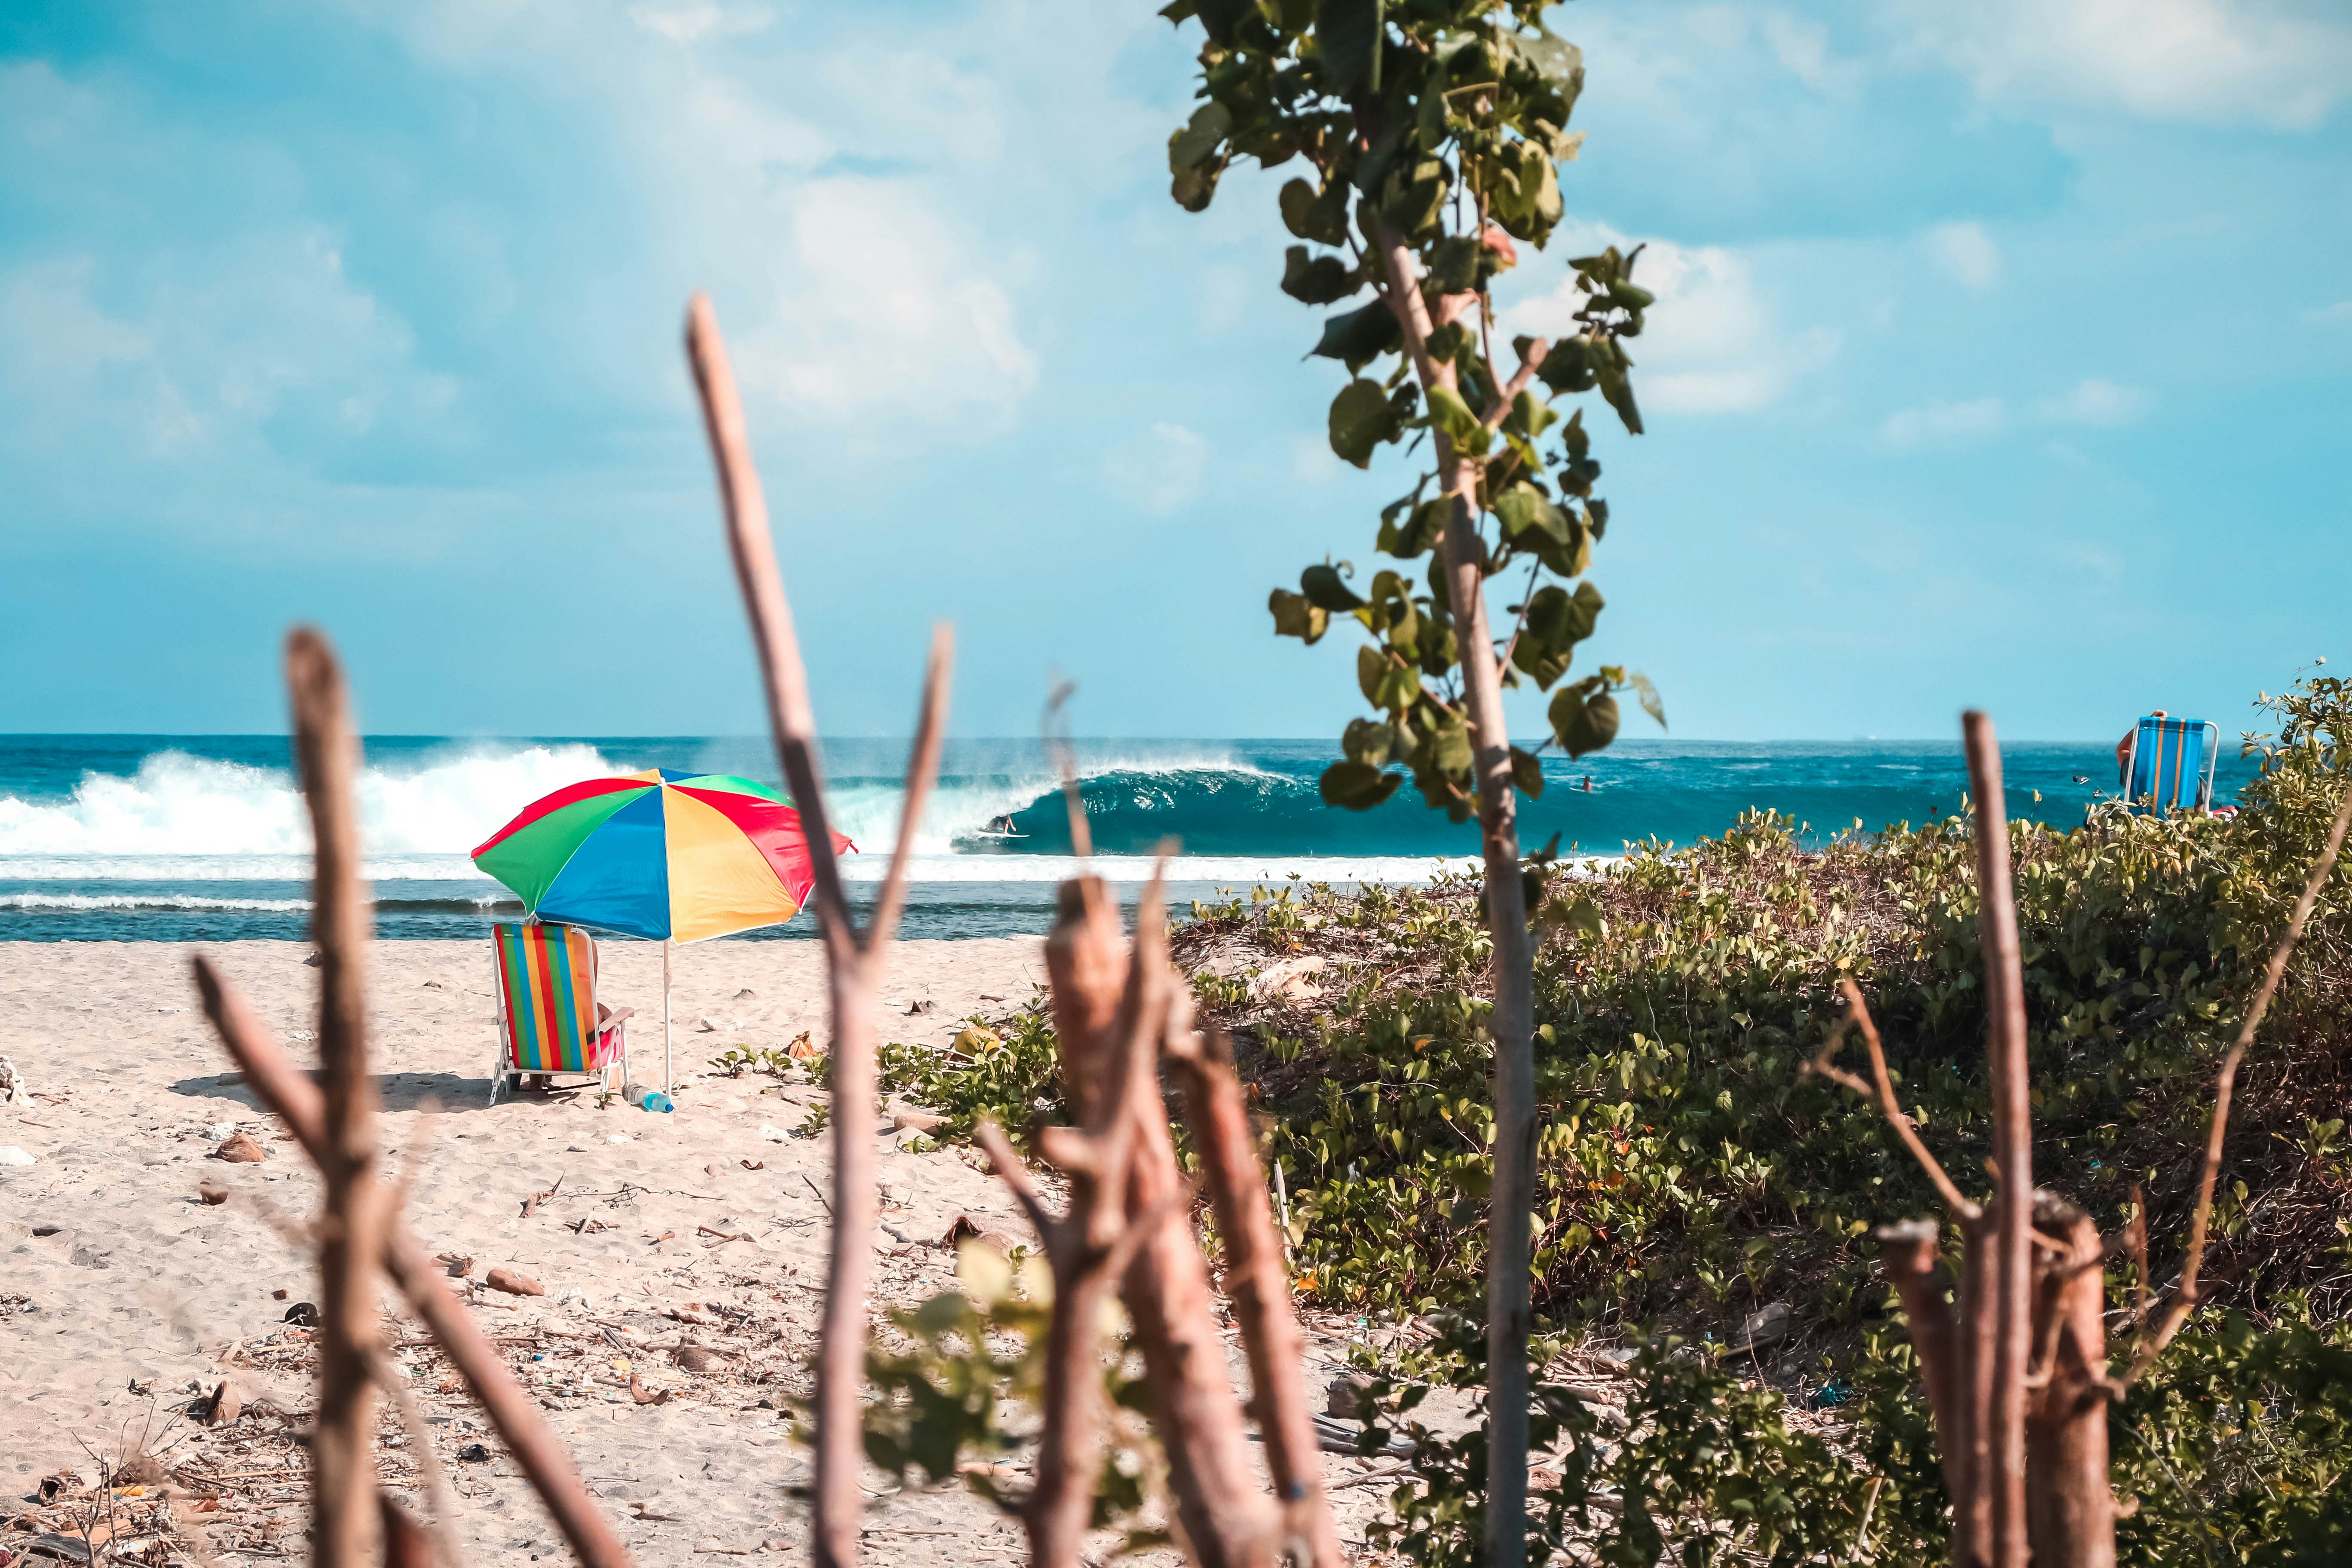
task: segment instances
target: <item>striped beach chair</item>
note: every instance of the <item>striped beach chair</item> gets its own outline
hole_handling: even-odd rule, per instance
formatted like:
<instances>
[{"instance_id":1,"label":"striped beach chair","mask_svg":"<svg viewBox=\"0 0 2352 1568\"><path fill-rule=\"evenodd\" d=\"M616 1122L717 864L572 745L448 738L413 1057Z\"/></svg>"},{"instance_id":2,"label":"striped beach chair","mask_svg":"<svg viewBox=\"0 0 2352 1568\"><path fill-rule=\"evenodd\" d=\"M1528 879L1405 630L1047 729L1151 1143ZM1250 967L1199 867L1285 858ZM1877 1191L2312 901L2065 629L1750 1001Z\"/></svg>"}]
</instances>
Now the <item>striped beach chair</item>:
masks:
<instances>
[{"instance_id":1,"label":"striped beach chair","mask_svg":"<svg viewBox=\"0 0 2352 1568\"><path fill-rule=\"evenodd\" d=\"M533 1075L597 1074L602 1089L611 1089L611 1068L618 1063L623 1085L627 1082L627 1055L624 1022L635 1010L615 1008L601 1031L597 1026L596 949L587 931L561 923L496 923L493 937L499 1035L489 1096L493 1106L510 1078Z\"/></svg>"},{"instance_id":2,"label":"striped beach chair","mask_svg":"<svg viewBox=\"0 0 2352 1568\"><path fill-rule=\"evenodd\" d=\"M2161 812L2187 808L2210 810L2219 742L2218 726L2211 722L2152 717L2139 719L2125 769L2126 799L2134 809Z\"/></svg>"}]
</instances>

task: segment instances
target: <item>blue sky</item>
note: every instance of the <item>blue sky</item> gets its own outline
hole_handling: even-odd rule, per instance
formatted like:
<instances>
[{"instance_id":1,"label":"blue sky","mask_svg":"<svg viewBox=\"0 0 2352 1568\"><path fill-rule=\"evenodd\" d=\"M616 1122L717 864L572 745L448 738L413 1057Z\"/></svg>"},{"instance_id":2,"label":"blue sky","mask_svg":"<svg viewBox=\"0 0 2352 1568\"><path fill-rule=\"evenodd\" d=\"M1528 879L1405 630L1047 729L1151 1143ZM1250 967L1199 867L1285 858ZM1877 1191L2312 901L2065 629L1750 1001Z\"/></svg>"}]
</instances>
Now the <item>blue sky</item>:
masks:
<instances>
[{"instance_id":1,"label":"blue sky","mask_svg":"<svg viewBox=\"0 0 2352 1568\"><path fill-rule=\"evenodd\" d=\"M676 0L165 0L100 6L13 0L0 24L0 730L277 730L278 637L298 617L325 625L348 655L371 730L469 733L734 732L759 727L757 699L677 336L688 291L709 287L735 348L826 731L903 734L929 620L959 626L958 730L1027 733L1054 668L1080 680L1079 729L1108 736L1332 734L1359 706L1344 638L1311 649L1271 637L1264 596L1313 559L1367 556L1375 513L1412 476L1339 465L1320 438L1336 368L1302 359L1316 316L1280 294L1279 172L1229 178L1206 216L1168 202L1163 142L1189 102L1192 48L1140 0L832 5ZM1569 236L1512 274L1502 298L1514 326L1554 316L1575 240L1640 239L1659 306L1635 357L1651 434L1601 443L1613 524L1594 572L1610 602L1596 651L1653 673L1683 736L1942 736L1975 703L2018 738L2105 737L2152 705L2242 728L2252 692L2342 647L2352 531L2352 19L2339 5L2183 0L1909 0L1775 8L1580 0L1555 14L1588 55L1584 156L1566 172Z\"/></svg>"}]
</instances>

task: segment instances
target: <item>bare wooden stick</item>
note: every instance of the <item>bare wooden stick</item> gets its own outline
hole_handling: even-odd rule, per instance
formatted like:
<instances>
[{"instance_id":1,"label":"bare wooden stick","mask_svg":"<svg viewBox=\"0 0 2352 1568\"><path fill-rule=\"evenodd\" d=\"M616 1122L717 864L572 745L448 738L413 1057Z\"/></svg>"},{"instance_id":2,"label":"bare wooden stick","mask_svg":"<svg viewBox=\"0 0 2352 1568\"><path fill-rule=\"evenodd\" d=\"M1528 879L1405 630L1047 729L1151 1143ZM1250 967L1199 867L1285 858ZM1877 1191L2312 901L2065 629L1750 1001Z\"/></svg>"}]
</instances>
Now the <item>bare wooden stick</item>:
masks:
<instances>
[{"instance_id":1,"label":"bare wooden stick","mask_svg":"<svg viewBox=\"0 0 2352 1568\"><path fill-rule=\"evenodd\" d=\"M1079 1158L1072 1171L1072 1205L1068 1215L1056 1217L1045 1208L1024 1163L996 1125L984 1120L975 1127L975 1138L1036 1226L1055 1280L1047 1334L1040 1442L1033 1489L1022 1510L1035 1568L1075 1568L1081 1561L1100 1462L1103 1423L1102 1307L1138 1233L1099 1238L1104 1228L1119 1226L1119 1191L1124 1182L1124 1156L1112 1141L1085 1147L1100 1158Z\"/></svg>"},{"instance_id":2,"label":"bare wooden stick","mask_svg":"<svg viewBox=\"0 0 2352 1568\"><path fill-rule=\"evenodd\" d=\"M1202 1568L1240 1568L1269 1561L1275 1544L1265 1501L1252 1475L1244 1423L1226 1370L1202 1254L1187 1214L1169 1201L1184 1191L1154 1069L1129 1072L1122 1113L1134 1122L1126 1208L1129 1224L1148 1229L1124 1275L1120 1293L1134 1323L1170 1470L1177 1521ZM1171 1012L1190 1000L1168 966L1164 912L1156 880L1138 909L1129 989L1139 1039L1155 1054L1169 1029Z\"/></svg>"},{"instance_id":3,"label":"bare wooden stick","mask_svg":"<svg viewBox=\"0 0 2352 1568\"><path fill-rule=\"evenodd\" d=\"M491 1422L583 1564L589 1568L630 1568L631 1558L589 1494L566 1448L547 1428L530 1395L516 1384L498 1350L447 1288L446 1274L395 1218L386 1227L382 1262L412 1309L468 1384ZM258 1099L276 1115L315 1163L324 1149L326 1121L323 1097L309 1079L295 1070L252 1009L204 956L192 960L195 984L206 1015Z\"/></svg>"},{"instance_id":4,"label":"bare wooden stick","mask_svg":"<svg viewBox=\"0 0 2352 1568\"><path fill-rule=\"evenodd\" d=\"M1981 1223L1982 1209L1964 1196L1920 1138L1914 1121L1902 1110L1894 1090L1882 1044L1862 993L1850 977L1841 977L1841 987L1849 1005L1849 1018L1862 1034L1874 1068L1872 1083L1834 1066L1832 1060L1843 1038L1843 1030L1834 1032L1820 1054L1803 1066L1802 1072L1824 1076L1874 1102L1934 1185L1948 1209L1964 1226Z\"/></svg>"},{"instance_id":5,"label":"bare wooden stick","mask_svg":"<svg viewBox=\"0 0 2352 1568\"><path fill-rule=\"evenodd\" d=\"M813 854L814 891L827 961L833 1037L830 1053L834 1183L828 1279L817 1360L813 1546L819 1568L840 1568L857 1560L861 1506L858 1475L863 1459L863 1387L868 1296L877 1204L871 1130L877 1100L873 1014L886 949L897 923L921 809L936 775L946 716L952 643L945 626L935 631L898 839L873 922L861 937L843 889L827 815L806 675L775 555L765 505L731 369L710 301L698 291L689 303L687 346L719 479L728 537L758 651L779 758Z\"/></svg>"},{"instance_id":6,"label":"bare wooden stick","mask_svg":"<svg viewBox=\"0 0 2352 1568\"><path fill-rule=\"evenodd\" d=\"M2284 937L2273 950L2243 1022L2217 1074L2214 1102L2200 1172L2199 1192L2179 1283L2137 1352L2124 1382L2135 1381L2171 1341L2198 1302L2199 1276L2206 1243L2237 1070L2267 1011L2322 889L2335 868L2352 816L2352 789L2348 789L2295 907Z\"/></svg>"},{"instance_id":7,"label":"bare wooden stick","mask_svg":"<svg viewBox=\"0 0 2352 1568\"><path fill-rule=\"evenodd\" d=\"M686 341L719 476L730 549L747 604L781 763L807 837L814 878L813 897L828 952L847 957L856 934L829 830L815 747L816 733L806 676L775 556L765 503L734 378L712 306L699 290L689 302Z\"/></svg>"},{"instance_id":8,"label":"bare wooden stick","mask_svg":"<svg viewBox=\"0 0 2352 1568\"><path fill-rule=\"evenodd\" d=\"M1944 1300L1952 1281L1942 1258L1938 1227L1930 1220L1915 1220L1882 1226L1876 1233L1885 1267L1901 1299L1931 1410L1948 1495L1958 1503L1969 1492L1969 1411L1960 1394L1961 1359L1951 1307Z\"/></svg>"},{"instance_id":9,"label":"bare wooden stick","mask_svg":"<svg viewBox=\"0 0 2352 1568\"><path fill-rule=\"evenodd\" d=\"M2011 886L2011 856L1999 748L1990 716L1972 710L1962 716L1974 806L1980 932L1989 1016L1988 1048L1993 1114L1993 1156L1998 1167L1993 1212L1995 1230L1990 1463L1992 1531L1989 1559L1993 1568L2026 1568L2030 1552L2025 1516L2025 1384L2032 1352L2031 1239L2032 1226L2032 1125L2021 952Z\"/></svg>"},{"instance_id":10,"label":"bare wooden stick","mask_svg":"<svg viewBox=\"0 0 2352 1568\"><path fill-rule=\"evenodd\" d=\"M2055 1568L2115 1568L2115 1504L2109 1479L2106 1350L2104 1321L2103 1247L2095 1223L2079 1209L2046 1191L2036 1194L2037 1227L2064 1238L2065 1250L2036 1258L2033 1301L2039 1336L2049 1347L2032 1378L2025 1419L2032 1481L2027 1489L2027 1525L2033 1563Z\"/></svg>"},{"instance_id":11,"label":"bare wooden stick","mask_svg":"<svg viewBox=\"0 0 2352 1568\"><path fill-rule=\"evenodd\" d=\"M1304 1384L1305 1345L1295 1316L1282 1247L1227 1037L1219 1029L1202 1035L1172 1030L1167 1048L1184 1079L1188 1120L1199 1152L1223 1249L1225 1286L1239 1322L1252 1378L1253 1399L1276 1490L1288 1526L1285 1533L1306 1542L1312 1568L1339 1568L1346 1561L1325 1493L1319 1444Z\"/></svg>"},{"instance_id":12,"label":"bare wooden stick","mask_svg":"<svg viewBox=\"0 0 2352 1568\"><path fill-rule=\"evenodd\" d=\"M359 752L341 671L323 637L299 627L287 641L287 673L293 710L295 751L314 837L314 931L320 970L320 1052L326 1073L320 1159L326 1210L320 1225L320 1390L312 1447L314 1513L313 1559L320 1568L360 1568L373 1562L380 1526L372 1450L374 1398L370 1362L375 1347L374 1272L383 1249L383 1204L374 1128L376 1091L367 1068L364 981L369 911L360 887L356 775Z\"/></svg>"},{"instance_id":13,"label":"bare wooden stick","mask_svg":"<svg viewBox=\"0 0 2352 1568\"><path fill-rule=\"evenodd\" d=\"M425 1534L407 1513L386 1491L375 1494L378 1521L383 1542L383 1561L385 1568L436 1568Z\"/></svg>"},{"instance_id":14,"label":"bare wooden stick","mask_svg":"<svg viewBox=\"0 0 2352 1568\"><path fill-rule=\"evenodd\" d=\"M953 633L949 624L935 624L925 675L921 706L905 776L898 836L882 889L869 917L862 945L868 953L879 953L893 938L903 909L909 868L925 808L938 774L943 742L953 656Z\"/></svg>"}]
</instances>

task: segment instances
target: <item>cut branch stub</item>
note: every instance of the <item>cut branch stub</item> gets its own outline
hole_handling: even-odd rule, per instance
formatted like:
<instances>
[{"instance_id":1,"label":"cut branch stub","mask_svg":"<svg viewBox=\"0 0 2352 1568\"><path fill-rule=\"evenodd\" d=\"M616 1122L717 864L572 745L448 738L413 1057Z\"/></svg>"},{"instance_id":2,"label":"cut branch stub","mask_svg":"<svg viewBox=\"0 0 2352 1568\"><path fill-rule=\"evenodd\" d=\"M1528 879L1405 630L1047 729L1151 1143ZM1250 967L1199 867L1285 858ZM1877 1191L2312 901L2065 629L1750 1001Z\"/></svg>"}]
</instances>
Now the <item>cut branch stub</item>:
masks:
<instances>
[{"instance_id":1,"label":"cut branch stub","mask_svg":"<svg viewBox=\"0 0 2352 1568\"><path fill-rule=\"evenodd\" d=\"M2057 1568L2115 1568L2115 1506L2109 1480L2107 1354L2104 1321L2104 1248L2095 1223L2083 1211L2045 1190L2035 1194L2036 1229L2064 1239L2065 1250L2054 1253L2037 1248L2033 1284L2034 1342L2042 1349L2030 1380L2025 1418L2028 1458L2027 1524L2033 1563Z\"/></svg>"},{"instance_id":2,"label":"cut branch stub","mask_svg":"<svg viewBox=\"0 0 2352 1568\"><path fill-rule=\"evenodd\" d=\"M1307 1543L1313 1568L1339 1568L1345 1558L1325 1495L1319 1444L1304 1384L1305 1346L1293 1310L1282 1239L1276 1231L1267 1188L1226 1036L1213 1029L1205 1037L1173 1031L1167 1047L1184 1081L1188 1119L1223 1246L1225 1287L1241 1330L1268 1463L1286 1524L1285 1534Z\"/></svg>"}]
</instances>

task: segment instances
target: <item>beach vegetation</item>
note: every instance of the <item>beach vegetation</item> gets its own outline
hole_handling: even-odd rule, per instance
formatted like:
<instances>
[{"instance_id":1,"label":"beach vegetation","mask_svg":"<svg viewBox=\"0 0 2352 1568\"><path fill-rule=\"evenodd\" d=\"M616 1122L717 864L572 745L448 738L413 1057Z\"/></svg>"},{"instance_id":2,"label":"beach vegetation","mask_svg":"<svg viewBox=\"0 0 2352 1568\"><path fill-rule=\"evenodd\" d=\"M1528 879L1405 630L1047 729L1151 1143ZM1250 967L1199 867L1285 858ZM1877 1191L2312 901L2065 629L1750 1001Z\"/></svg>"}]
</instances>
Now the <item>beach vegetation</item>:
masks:
<instances>
[{"instance_id":1,"label":"beach vegetation","mask_svg":"<svg viewBox=\"0 0 2352 1568\"><path fill-rule=\"evenodd\" d=\"M1802 1070L1838 1021L1841 976L1868 991L1900 1097L1943 1167L1979 1191L1990 1127L1970 815L1818 838L1774 813L1753 812L1718 838L1635 846L1621 860L1536 869L1536 1084L1541 1105L1528 1275L1535 1306L1535 1487L1526 1550L1538 1560L1570 1527L1634 1542L1646 1512L1665 1539L1781 1562L1894 1547L1939 1553L1948 1509L1909 1341L1868 1238L1875 1225L1926 1211L1937 1196L1869 1104ZM1174 942L1205 1018L1231 1031L1265 1117L1265 1156L1283 1167L1297 1288L1323 1306L1427 1329L1412 1345L1367 1361L1383 1378L1367 1402L1367 1451L1411 1422L1418 1388L1485 1385L1486 1341L1468 1330L1489 1267L1496 1130L1485 1088L1494 1063L1491 939L1474 878L1414 888L1297 888L1201 907ZM2027 999L2039 1176L2115 1235L2179 1236L2193 1206L2214 1073L2345 792L2352 692L2315 676L2262 704L2272 729L2244 739L2261 768L2231 817L2093 810L2079 828L2018 823L2010 829ZM2352 1528L2351 1142L2343 1132L2352 1079L2339 1044L2352 1020L2352 894L2341 871L2326 885L2240 1082L2197 1313L2113 1413L2113 1460L2125 1561L2324 1561ZM1391 1504L1393 1542L1424 1563L1476 1561L1488 1451L1483 1433L1443 1440L1425 1431ZM1558 1390L1606 1345L1627 1346L1617 1441L1596 1436L1586 1394ZM2144 1252L2109 1275L2117 1321L2171 1276ZM1252 985L1255 970L1319 957L1319 996ZM955 1104L971 1069L950 1062L913 1089Z\"/></svg>"}]
</instances>

